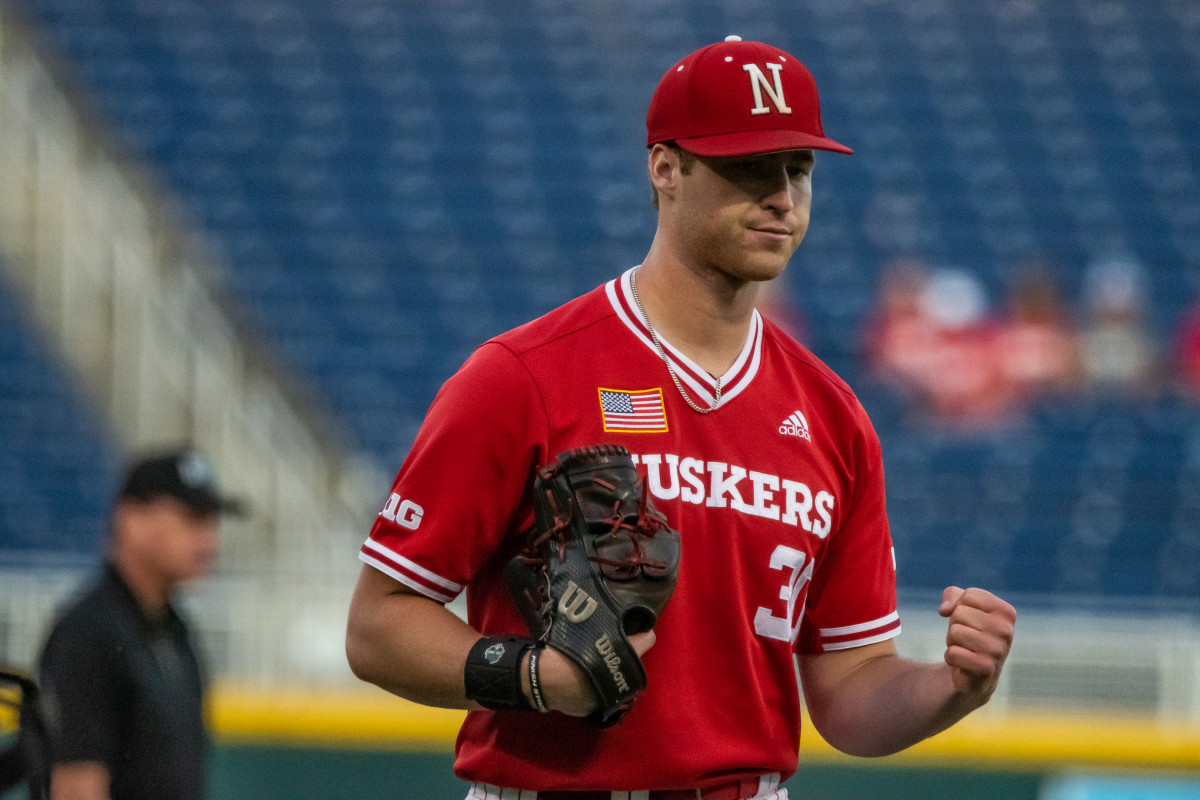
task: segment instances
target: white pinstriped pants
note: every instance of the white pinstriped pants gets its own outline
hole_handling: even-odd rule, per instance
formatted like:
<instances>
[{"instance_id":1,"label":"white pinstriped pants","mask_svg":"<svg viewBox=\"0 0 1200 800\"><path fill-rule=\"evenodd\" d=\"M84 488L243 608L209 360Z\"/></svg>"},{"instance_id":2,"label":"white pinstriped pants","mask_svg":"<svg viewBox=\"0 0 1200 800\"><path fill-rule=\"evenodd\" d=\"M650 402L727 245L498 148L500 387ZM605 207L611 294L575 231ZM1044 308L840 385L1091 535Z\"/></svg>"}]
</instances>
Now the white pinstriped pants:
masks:
<instances>
[{"instance_id":1,"label":"white pinstriped pants","mask_svg":"<svg viewBox=\"0 0 1200 800\"><path fill-rule=\"evenodd\" d=\"M523 790L507 788L476 782L472 786L465 800L537 800L538 792L531 790ZM781 777L778 772L760 777L758 791L751 800L789 800L787 789L778 787ZM611 800L647 800L650 791L611 791Z\"/></svg>"}]
</instances>

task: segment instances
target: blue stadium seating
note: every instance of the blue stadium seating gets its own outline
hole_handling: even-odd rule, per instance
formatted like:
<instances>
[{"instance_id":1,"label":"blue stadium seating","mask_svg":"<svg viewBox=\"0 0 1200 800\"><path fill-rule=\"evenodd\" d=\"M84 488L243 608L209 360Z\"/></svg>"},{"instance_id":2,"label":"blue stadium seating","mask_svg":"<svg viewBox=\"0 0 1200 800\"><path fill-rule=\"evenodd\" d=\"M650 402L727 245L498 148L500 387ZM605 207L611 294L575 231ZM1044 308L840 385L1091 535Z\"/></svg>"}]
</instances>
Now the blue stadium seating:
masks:
<instances>
[{"instance_id":1,"label":"blue stadium seating","mask_svg":"<svg viewBox=\"0 0 1200 800\"><path fill-rule=\"evenodd\" d=\"M1150 402L1085 400L1041 409L1030 426L1002 440L944 441L907 427L896 399L868 384L857 358L859 332L883 264L900 254L973 270L998 300L1016 262L1035 254L1058 266L1058 279L1077 297L1084 264L1111 254L1131 254L1147 266L1153 333L1164 339L1200 286L1200 14L1191 4L1159 1L986 3L704 0L629 4L521 2L235 0L30 0L22 6L131 154L150 162L230 260L234 290L248 320L321 394L366 450L398 465L435 390L478 342L603 281L642 257L654 230L642 160L644 107L654 82L678 55L732 32L777 43L803 58L819 80L827 131L858 149L856 157L820 157L811 232L786 279L807 317L809 346L861 390L885 443L902 583L917 588L978 579L1007 590L1200 598L1197 470L1200 429L1196 409L1167 398ZM883 211L890 196L905 213Z\"/></svg>"},{"instance_id":2,"label":"blue stadium seating","mask_svg":"<svg viewBox=\"0 0 1200 800\"><path fill-rule=\"evenodd\" d=\"M0 276L0 407L0 563L44 562L49 558L65 561L94 558L104 537L109 501L119 478L119 464L112 447L103 434L104 426L91 411L71 377L59 365L51 348L39 338L11 289Z\"/></svg>"}]
</instances>

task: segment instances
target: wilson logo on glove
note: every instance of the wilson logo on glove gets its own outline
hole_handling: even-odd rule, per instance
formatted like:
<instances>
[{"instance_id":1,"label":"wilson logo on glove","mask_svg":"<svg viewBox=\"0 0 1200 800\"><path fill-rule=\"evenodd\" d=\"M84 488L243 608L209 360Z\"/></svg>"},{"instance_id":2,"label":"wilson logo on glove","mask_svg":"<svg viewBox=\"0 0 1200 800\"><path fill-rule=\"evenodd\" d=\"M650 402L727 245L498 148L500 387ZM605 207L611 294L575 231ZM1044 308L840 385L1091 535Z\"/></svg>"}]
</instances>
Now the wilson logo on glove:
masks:
<instances>
[{"instance_id":1,"label":"wilson logo on glove","mask_svg":"<svg viewBox=\"0 0 1200 800\"><path fill-rule=\"evenodd\" d=\"M613 677L619 691L629 691L629 685L620 669L621 659L615 654L613 645L607 633L595 642L596 648Z\"/></svg>"},{"instance_id":2,"label":"wilson logo on glove","mask_svg":"<svg viewBox=\"0 0 1200 800\"><path fill-rule=\"evenodd\" d=\"M565 592L558 602L558 609L570 622L577 623L585 621L593 614L597 606L596 600L579 588L574 581L570 581Z\"/></svg>"},{"instance_id":3,"label":"wilson logo on glove","mask_svg":"<svg viewBox=\"0 0 1200 800\"><path fill-rule=\"evenodd\" d=\"M607 444L581 448L559 455L557 461L539 470L534 483L535 522L525 549L506 566L505 578L516 605L540 645L553 647L575 662L587 674L600 701L592 720L602 725L616 724L646 685L645 668L627 636L652 629L676 587L680 557L681 538L654 506L628 451L623 446Z\"/></svg>"}]
</instances>

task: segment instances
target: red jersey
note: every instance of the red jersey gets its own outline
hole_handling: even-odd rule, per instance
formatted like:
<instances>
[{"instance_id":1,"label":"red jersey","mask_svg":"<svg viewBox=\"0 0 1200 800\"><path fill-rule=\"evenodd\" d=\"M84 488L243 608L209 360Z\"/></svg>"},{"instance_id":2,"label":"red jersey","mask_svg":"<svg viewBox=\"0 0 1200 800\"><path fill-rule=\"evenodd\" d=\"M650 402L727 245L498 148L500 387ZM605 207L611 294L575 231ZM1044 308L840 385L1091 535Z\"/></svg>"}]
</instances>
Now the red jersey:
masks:
<instances>
[{"instance_id":1,"label":"red jersey","mask_svg":"<svg viewBox=\"0 0 1200 800\"><path fill-rule=\"evenodd\" d=\"M456 747L456 775L469 780L533 790L685 788L772 772L790 775L796 770L802 717L793 655L866 645L898 635L894 559L886 515L880 444L865 412L848 386L818 359L755 312L741 356L723 378L720 405L707 416L690 409L675 387L630 294L630 272L546 315L483 344L440 390L361 553L360 559L440 603L466 590L469 623L486 635L529 635L508 596L500 573L533 519L531 492L534 470L570 448L608 442L626 445L644 472L656 504L683 538L678 587L656 626L657 644L643 657L649 684L620 724L604 730L563 714L469 711ZM664 342L676 372L698 405L711 404L717 381Z\"/></svg>"}]
</instances>

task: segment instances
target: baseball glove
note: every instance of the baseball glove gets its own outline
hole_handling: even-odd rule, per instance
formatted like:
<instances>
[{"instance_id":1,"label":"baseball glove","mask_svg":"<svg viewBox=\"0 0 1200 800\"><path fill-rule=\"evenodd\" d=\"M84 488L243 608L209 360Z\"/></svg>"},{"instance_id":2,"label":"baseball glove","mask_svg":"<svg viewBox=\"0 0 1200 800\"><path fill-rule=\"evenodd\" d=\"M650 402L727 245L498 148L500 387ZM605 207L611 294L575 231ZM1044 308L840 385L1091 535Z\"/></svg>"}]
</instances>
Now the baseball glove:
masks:
<instances>
[{"instance_id":1,"label":"baseball glove","mask_svg":"<svg viewBox=\"0 0 1200 800\"><path fill-rule=\"evenodd\" d=\"M652 629L675 589L680 558L680 536L653 505L628 451L623 446L607 444L579 448L559 455L557 461L540 469L534 483L535 522L525 549L507 566L506 579L515 602L539 645L553 647L574 661L588 676L599 699L599 708L590 718L602 726L616 724L646 684L645 670L627 636Z\"/></svg>"}]
</instances>

